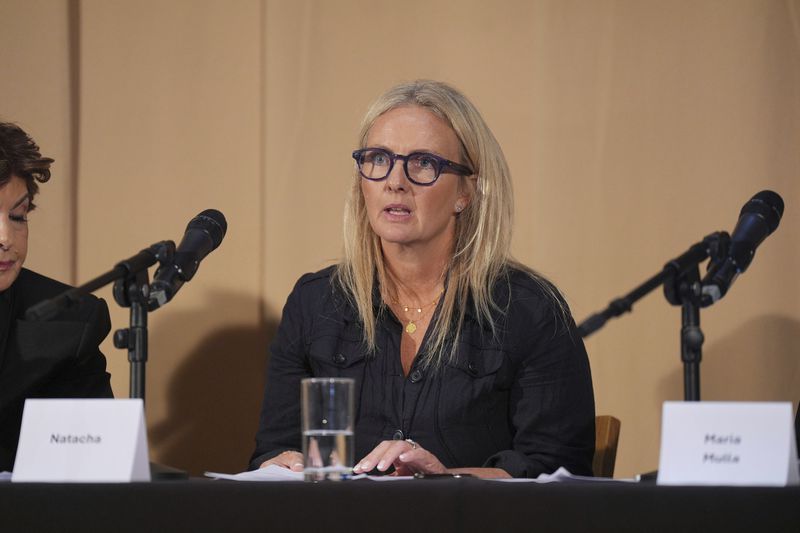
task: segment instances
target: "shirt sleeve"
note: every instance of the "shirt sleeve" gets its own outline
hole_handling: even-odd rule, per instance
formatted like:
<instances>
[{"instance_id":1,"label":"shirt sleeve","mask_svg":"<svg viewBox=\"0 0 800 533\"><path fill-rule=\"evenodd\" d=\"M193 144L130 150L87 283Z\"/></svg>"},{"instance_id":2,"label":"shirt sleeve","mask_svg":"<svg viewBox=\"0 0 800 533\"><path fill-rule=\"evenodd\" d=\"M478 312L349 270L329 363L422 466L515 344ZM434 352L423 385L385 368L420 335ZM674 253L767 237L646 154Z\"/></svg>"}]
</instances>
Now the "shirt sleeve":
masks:
<instances>
[{"instance_id":1,"label":"shirt sleeve","mask_svg":"<svg viewBox=\"0 0 800 533\"><path fill-rule=\"evenodd\" d=\"M530 301L514 306L508 316L509 331L515 340L513 357L518 360L518 368L511 386L508 416L514 431L512 449L501 451L489 457L483 466L503 469L514 477L536 477L543 473L551 473L563 466L575 475L592 475L592 462L595 440L593 391L588 357L566 305L562 301L563 313L549 296L545 296L533 309Z\"/></svg>"},{"instance_id":2,"label":"shirt sleeve","mask_svg":"<svg viewBox=\"0 0 800 533\"><path fill-rule=\"evenodd\" d=\"M63 398L114 398L110 383L110 376L106 368L107 361L100 349L100 345L110 331L111 325L108 307L103 299L88 298L82 305L86 305L90 310L84 326L73 364L69 365L46 386L46 390L39 393L47 396Z\"/></svg>"},{"instance_id":3,"label":"shirt sleeve","mask_svg":"<svg viewBox=\"0 0 800 533\"><path fill-rule=\"evenodd\" d=\"M256 448L250 460L249 469L257 469L265 461L287 450L301 450L300 423L300 380L311 375L311 369L307 362L305 342L301 284L302 277L290 295L284 308L277 333L269 348L268 370L262 407L256 439Z\"/></svg>"}]
</instances>

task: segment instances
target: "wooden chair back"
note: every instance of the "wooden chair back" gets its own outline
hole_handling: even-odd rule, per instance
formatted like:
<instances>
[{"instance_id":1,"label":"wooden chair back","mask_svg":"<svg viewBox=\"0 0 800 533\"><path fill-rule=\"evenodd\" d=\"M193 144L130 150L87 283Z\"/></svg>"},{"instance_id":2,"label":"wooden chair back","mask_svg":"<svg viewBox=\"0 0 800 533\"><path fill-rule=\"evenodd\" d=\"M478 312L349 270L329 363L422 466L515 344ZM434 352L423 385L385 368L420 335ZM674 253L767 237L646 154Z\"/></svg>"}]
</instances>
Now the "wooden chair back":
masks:
<instances>
[{"instance_id":1,"label":"wooden chair back","mask_svg":"<svg viewBox=\"0 0 800 533\"><path fill-rule=\"evenodd\" d=\"M596 416L596 440L595 451L593 459L593 472L595 477L613 477L621 424L620 420L610 415Z\"/></svg>"}]
</instances>

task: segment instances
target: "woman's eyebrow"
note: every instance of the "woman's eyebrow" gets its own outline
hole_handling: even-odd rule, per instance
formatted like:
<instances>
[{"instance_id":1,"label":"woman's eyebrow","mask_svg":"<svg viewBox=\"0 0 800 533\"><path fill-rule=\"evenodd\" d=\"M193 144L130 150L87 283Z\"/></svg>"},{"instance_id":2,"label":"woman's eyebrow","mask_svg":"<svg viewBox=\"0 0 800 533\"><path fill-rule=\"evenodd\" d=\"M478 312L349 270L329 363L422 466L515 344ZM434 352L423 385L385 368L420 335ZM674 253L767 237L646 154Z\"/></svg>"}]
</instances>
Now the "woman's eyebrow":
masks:
<instances>
[{"instance_id":1,"label":"woman's eyebrow","mask_svg":"<svg viewBox=\"0 0 800 533\"><path fill-rule=\"evenodd\" d=\"M15 209L25 202L26 200L30 200L31 194L27 193L24 195L13 205L12 210Z\"/></svg>"}]
</instances>

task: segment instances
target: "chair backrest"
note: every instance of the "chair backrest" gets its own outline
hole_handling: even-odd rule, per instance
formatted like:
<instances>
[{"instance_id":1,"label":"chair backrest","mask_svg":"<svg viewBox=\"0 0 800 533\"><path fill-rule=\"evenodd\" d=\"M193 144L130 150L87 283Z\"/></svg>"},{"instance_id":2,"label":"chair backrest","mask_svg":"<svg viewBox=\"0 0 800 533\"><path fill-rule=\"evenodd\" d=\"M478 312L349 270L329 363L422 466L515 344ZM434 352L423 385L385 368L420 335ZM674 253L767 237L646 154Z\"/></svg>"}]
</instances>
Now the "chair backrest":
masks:
<instances>
[{"instance_id":1,"label":"chair backrest","mask_svg":"<svg viewBox=\"0 0 800 533\"><path fill-rule=\"evenodd\" d=\"M621 424L620 420L612 416L606 415L596 416L595 422L596 426L596 440L595 451L593 459L593 472L595 477L613 477Z\"/></svg>"}]
</instances>

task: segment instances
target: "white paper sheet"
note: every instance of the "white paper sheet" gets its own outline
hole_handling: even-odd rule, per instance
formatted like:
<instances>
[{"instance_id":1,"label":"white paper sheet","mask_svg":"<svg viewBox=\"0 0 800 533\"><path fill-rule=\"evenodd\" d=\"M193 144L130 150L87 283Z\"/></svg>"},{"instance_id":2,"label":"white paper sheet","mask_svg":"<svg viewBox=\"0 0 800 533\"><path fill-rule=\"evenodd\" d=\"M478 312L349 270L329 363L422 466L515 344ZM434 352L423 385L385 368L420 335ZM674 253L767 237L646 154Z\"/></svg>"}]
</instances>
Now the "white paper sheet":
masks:
<instances>
[{"instance_id":1,"label":"white paper sheet","mask_svg":"<svg viewBox=\"0 0 800 533\"><path fill-rule=\"evenodd\" d=\"M240 481L303 481L303 473L294 471L275 465L271 465L262 469L234 474L228 474L212 472L205 472L206 476L210 478ZM537 478L533 479L521 478L499 479L492 479L492 481L511 482L524 482L543 483L566 482L613 483L624 483L637 482L633 479L621 479L603 478L573 475L566 469L562 467L552 474L542 474ZM414 480L414 476L369 476L365 474L361 474L351 477L350 480L366 479L383 482Z\"/></svg>"},{"instance_id":2,"label":"white paper sheet","mask_svg":"<svg viewBox=\"0 0 800 533\"><path fill-rule=\"evenodd\" d=\"M286 468L275 465L271 465L257 470L244 472L236 474L228 474L212 472L205 472L205 476L217 479L241 481L303 481L303 473L290 470ZM414 479L412 476L369 476L365 474L361 474L351 477L350 480L367 479L374 481L398 481Z\"/></svg>"},{"instance_id":3,"label":"white paper sheet","mask_svg":"<svg viewBox=\"0 0 800 533\"><path fill-rule=\"evenodd\" d=\"M568 470L563 467L559 467L556 471L551 474L542 474L535 478L499 478L491 479L491 481L510 482L556 483L575 482L602 483L624 483L637 482L633 479L617 479L600 477L580 476L571 474Z\"/></svg>"}]
</instances>

